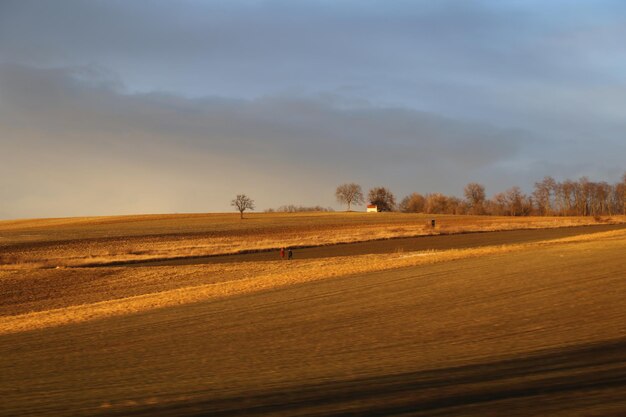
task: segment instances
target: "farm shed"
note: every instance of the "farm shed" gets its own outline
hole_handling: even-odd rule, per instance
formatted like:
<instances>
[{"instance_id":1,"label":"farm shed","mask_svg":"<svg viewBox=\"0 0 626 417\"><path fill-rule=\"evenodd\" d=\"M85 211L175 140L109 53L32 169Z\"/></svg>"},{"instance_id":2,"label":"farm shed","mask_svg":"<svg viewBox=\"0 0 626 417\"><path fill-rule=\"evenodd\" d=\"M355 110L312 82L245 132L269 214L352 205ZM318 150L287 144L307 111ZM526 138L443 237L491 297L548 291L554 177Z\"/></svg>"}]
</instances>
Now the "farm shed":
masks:
<instances>
[{"instance_id":1,"label":"farm shed","mask_svg":"<svg viewBox=\"0 0 626 417\"><path fill-rule=\"evenodd\" d=\"M378 208L377 205L376 205L371 204L367 205L367 212L378 212Z\"/></svg>"}]
</instances>

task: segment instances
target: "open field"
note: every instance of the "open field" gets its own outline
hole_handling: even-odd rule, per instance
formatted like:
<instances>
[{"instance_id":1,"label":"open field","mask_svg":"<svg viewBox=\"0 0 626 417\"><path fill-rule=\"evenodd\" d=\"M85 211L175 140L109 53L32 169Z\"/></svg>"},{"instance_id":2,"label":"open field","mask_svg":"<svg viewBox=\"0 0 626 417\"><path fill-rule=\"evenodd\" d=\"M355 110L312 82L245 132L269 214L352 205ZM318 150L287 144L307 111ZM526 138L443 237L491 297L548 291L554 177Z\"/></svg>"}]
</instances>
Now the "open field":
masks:
<instances>
[{"instance_id":1,"label":"open field","mask_svg":"<svg viewBox=\"0 0 626 417\"><path fill-rule=\"evenodd\" d=\"M469 232L563 227L599 223L592 218L570 217L526 217L458 216L387 213L368 214L364 213L298 213L294 214L274 213L255 214L251 213L242 222L237 214L198 214L130 216L0 221L0 268L27 268L69 266L151 259L156 260L224 254L273 249L283 246L296 247L325 245L393 238ZM624 215L601 219L603 223L625 223ZM437 228L430 228L430 219L437 219Z\"/></svg>"},{"instance_id":2,"label":"open field","mask_svg":"<svg viewBox=\"0 0 626 417\"><path fill-rule=\"evenodd\" d=\"M14 257L30 255L33 262L5 264L0 272L0 415L80 416L135 415L341 415L536 416L621 416L626 414L626 263L626 230L623 225L514 232L419 237L428 244L401 239L342 246L346 252L338 256L331 247L298 250L293 262L245 258L250 255L234 255L226 262L167 265L41 268L35 254L77 252L80 244L109 245L128 240L147 247L153 239L176 239L193 235L192 226L173 227L173 219L116 223L110 218L112 238L99 235L107 228L92 220L81 225L79 220L12 222L0 223L3 251ZM257 230L279 243L281 235L322 236L335 230L335 239L354 239L363 217L354 216L355 226L342 235L331 214L299 227L300 216L257 219ZM381 234L408 227L405 216L380 216L372 226ZM499 219L437 219L461 227L489 230ZM225 236L254 236L231 218L216 224ZM20 236L35 223L40 239ZM219 232L206 223L198 240ZM531 218L522 228L539 226Z\"/></svg>"}]
</instances>

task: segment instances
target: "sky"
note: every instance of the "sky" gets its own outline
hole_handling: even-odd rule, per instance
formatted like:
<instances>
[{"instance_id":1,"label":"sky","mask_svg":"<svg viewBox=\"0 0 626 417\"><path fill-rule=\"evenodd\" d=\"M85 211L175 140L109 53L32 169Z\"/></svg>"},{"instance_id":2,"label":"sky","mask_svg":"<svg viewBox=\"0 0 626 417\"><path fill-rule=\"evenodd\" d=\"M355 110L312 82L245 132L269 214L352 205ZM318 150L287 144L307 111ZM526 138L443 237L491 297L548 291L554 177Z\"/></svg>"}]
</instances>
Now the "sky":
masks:
<instances>
[{"instance_id":1,"label":"sky","mask_svg":"<svg viewBox=\"0 0 626 417\"><path fill-rule=\"evenodd\" d=\"M583 177L616 183L626 170L626 2L619 0L488 0L330 0L308 1L212 0L146 1L0 0L0 219L144 213L227 212L234 195L244 193L256 201L257 211L289 204L342 208L333 195L338 184L355 181L366 190L379 186L388 187L399 199L413 192L462 196L465 184L479 181L490 196L516 185L531 193L534 182L549 174L559 180Z\"/></svg>"}]
</instances>

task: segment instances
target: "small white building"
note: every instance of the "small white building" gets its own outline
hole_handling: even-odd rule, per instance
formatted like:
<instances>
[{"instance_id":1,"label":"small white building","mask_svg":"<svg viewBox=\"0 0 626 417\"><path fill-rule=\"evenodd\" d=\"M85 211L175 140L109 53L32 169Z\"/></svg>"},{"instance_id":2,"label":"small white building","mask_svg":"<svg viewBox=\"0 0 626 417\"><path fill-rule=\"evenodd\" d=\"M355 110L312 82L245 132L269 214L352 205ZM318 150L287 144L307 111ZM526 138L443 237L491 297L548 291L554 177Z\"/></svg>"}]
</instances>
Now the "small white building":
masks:
<instances>
[{"instance_id":1,"label":"small white building","mask_svg":"<svg viewBox=\"0 0 626 417\"><path fill-rule=\"evenodd\" d=\"M370 212L378 212L378 208L377 205L372 204L368 204L370 205L367 205L367 210L365 210L369 213Z\"/></svg>"}]
</instances>

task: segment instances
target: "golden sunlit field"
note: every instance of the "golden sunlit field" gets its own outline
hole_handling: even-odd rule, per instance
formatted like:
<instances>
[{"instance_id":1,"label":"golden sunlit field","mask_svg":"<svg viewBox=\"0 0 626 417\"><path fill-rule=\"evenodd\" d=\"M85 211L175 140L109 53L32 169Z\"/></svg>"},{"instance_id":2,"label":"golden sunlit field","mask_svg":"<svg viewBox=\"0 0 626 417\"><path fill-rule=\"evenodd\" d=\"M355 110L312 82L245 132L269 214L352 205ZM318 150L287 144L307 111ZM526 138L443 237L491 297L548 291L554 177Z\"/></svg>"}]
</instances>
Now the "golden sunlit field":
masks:
<instances>
[{"instance_id":1,"label":"golden sunlit field","mask_svg":"<svg viewBox=\"0 0 626 417\"><path fill-rule=\"evenodd\" d=\"M247 214L243 221L234 214L167 215L0 221L0 415L84 416L167 415L257 415L626 416L626 262L626 219L439 216L381 213L266 214ZM284 246L294 249L294 260L281 260L277 249Z\"/></svg>"},{"instance_id":2,"label":"golden sunlit field","mask_svg":"<svg viewBox=\"0 0 626 417\"><path fill-rule=\"evenodd\" d=\"M0 248L10 248L1 255L0 262L13 268L21 266L30 267L80 266L87 264L103 264L122 261L192 257L273 249L283 246L300 247L414 236L468 232L572 226L599 223L592 218L572 217L519 217L430 215L387 213L368 214L364 213L300 213L294 214L272 213L257 214L251 213L242 221L234 214L157 215L0 221ZM618 216L600 220L607 223L624 221ZM437 225L434 229L430 226L430 219L436 219Z\"/></svg>"}]
</instances>

